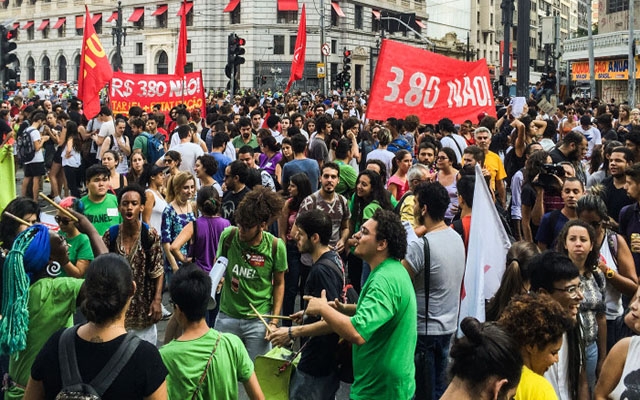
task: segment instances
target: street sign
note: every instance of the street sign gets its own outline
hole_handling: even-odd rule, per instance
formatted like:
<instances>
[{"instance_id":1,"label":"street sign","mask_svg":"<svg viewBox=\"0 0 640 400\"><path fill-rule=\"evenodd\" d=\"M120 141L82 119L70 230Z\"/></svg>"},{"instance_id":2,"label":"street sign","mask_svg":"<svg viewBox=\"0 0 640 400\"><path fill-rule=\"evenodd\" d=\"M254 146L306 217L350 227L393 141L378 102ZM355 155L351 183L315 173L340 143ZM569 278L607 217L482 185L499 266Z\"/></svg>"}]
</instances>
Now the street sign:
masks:
<instances>
[{"instance_id":1,"label":"street sign","mask_svg":"<svg viewBox=\"0 0 640 400\"><path fill-rule=\"evenodd\" d=\"M325 78L326 74L325 65L324 63L317 63L317 78Z\"/></svg>"},{"instance_id":2,"label":"street sign","mask_svg":"<svg viewBox=\"0 0 640 400\"><path fill-rule=\"evenodd\" d=\"M330 45L329 43L324 43L321 48L321 51L324 56L328 56L331 54L331 50Z\"/></svg>"}]
</instances>

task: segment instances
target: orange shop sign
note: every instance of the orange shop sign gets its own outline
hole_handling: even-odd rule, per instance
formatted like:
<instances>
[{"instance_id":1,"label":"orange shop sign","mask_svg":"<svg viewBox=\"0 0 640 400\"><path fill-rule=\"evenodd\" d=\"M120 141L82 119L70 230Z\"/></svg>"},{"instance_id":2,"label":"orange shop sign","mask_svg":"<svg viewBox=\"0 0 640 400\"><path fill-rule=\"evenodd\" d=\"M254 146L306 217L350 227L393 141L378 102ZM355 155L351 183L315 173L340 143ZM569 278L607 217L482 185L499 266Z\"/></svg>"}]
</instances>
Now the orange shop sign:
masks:
<instances>
[{"instance_id":1,"label":"orange shop sign","mask_svg":"<svg viewBox=\"0 0 640 400\"><path fill-rule=\"evenodd\" d=\"M628 80L628 59L616 59L614 60L596 60L594 64L595 80ZM588 61L580 61L572 63L571 74L572 80L590 80L589 65ZM636 60L636 79L640 78L639 64Z\"/></svg>"}]
</instances>

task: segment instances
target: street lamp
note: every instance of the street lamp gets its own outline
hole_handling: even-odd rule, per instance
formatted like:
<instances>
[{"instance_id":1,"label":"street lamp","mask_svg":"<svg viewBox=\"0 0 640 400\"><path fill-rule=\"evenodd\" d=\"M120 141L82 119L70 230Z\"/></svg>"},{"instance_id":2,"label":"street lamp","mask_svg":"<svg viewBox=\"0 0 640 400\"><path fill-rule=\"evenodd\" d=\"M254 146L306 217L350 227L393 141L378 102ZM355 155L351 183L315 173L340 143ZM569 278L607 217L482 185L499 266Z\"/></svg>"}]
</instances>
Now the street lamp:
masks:
<instances>
[{"instance_id":1,"label":"street lamp","mask_svg":"<svg viewBox=\"0 0 640 400\"><path fill-rule=\"evenodd\" d=\"M258 83L258 88L261 88L262 84L263 68L263 61L267 51L273 49L273 45L268 47L264 48L264 50L259 61L259 71L257 79Z\"/></svg>"},{"instance_id":2,"label":"street lamp","mask_svg":"<svg viewBox=\"0 0 640 400\"><path fill-rule=\"evenodd\" d=\"M114 64L114 70L118 71L122 71L122 62L121 47L126 45L126 32L127 28L122 26L122 12L121 1L118 1L116 25L112 29L112 42L116 47L116 59Z\"/></svg>"}]
</instances>

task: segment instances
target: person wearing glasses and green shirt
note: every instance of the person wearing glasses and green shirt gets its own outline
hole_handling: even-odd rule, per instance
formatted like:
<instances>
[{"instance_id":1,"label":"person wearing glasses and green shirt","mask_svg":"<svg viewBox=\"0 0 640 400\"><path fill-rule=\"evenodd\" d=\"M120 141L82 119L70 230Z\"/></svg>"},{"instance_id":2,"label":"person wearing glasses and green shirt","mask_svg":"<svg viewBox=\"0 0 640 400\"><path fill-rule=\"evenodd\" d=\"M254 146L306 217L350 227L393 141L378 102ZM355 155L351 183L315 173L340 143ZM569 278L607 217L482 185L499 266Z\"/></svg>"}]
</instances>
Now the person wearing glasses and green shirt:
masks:
<instances>
[{"instance_id":1,"label":"person wearing glasses and green shirt","mask_svg":"<svg viewBox=\"0 0 640 400\"><path fill-rule=\"evenodd\" d=\"M90 263L94 257L89 236L81 232L78 228L77 224L62 211L58 210L55 219L59 226L59 234L64 238L69 245L68 251L69 261L66 265L61 266L60 276L66 276L78 278L83 278ZM60 202L60 206L65 209L70 209L83 214L84 206L76 197L67 197Z\"/></svg>"},{"instance_id":2,"label":"person wearing glasses and green shirt","mask_svg":"<svg viewBox=\"0 0 640 400\"><path fill-rule=\"evenodd\" d=\"M552 384L559 400L575 400L589 398L585 364L584 349L581 338L582 323L579 314L580 305L584 299L583 288L580 278L580 272L569 256L553 251L545 251L529 261L531 292L547 293L563 307L574 322L574 326L563 334L562 345L558 354L558 362L550 366L543 376Z\"/></svg>"}]
</instances>

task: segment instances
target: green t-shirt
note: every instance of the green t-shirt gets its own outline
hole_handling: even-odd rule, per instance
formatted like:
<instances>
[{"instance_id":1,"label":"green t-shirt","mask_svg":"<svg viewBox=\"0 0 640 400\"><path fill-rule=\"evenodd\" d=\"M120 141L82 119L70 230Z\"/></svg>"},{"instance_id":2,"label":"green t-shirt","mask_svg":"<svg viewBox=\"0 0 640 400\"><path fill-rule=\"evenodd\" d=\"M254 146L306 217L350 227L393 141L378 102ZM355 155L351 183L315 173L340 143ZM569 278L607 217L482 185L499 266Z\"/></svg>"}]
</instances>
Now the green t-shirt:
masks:
<instances>
[{"instance_id":1,"label":"green t-shirt","mask_svg":"<svg viewBox=\"0 0 640 400\"><path fill-rule=\"evenodd\" d=\"M122 221L118 210L117 196L107 193L105 199L100 203L95 203L89 199L88 194L81 198L81 202L85 205L84 214L94 226L100 235L102 235L107 231L110 226L118 224Z\"/></svg>"},{"instance_id":2,"label":"green t-shirt","mask_svg":"<svg viewBox=\"0 0 640 400\"><path fill-rule=\"evenodd\" d=\"M224 277L224 282L221 294L220 310L233 318L246 319L255 318L248 315L253 313L250 304L254 306L260 314L268 314L272 312L273 300L273 272L285 272L288 267L287 263L286 248L284 242L278 238L277 242L276 261L273 260L273 235L268 232L263 232L261 242L256 246L251 246L239 241L237 233L233 235L227 255L222 254L226 237L237 228L233 227L228 227L222 232L219 242L217 257L226 256L229 261Z\"/></svg>"},{"instance_id":3,"label":"green t-shirt","mask_svg":"<svg viewBox=\"0 0 640 400\"><path fill-rule=\"evenodd\" d=\"M345 163L341 161L336 161L340 168L339 175L340 180L338 184L335 189L336 192L348 198L349 198L354 191L358 175L358 173L352 166Z\"/></svg>"},{"instance_id":4,"label":"green t-shirt","mask_svg":"<svg viewBox=\"0 0 640 400\"><path fill-rule=\"evenodd\" d=\"M26 349L10 357L9 374L13 380L25 387L30 376L32 365L37 355L51 335L63 327L69 327L73 325L73 315L76 309L76 297L84 280L72 278L42 278L30 286L28 306L29 318L29 326L26 343ZM5 399L21 399L25 392L17 387L5 392Z\"/></svg>"},{"instance_id":5,"label":"green t-shirt","mask_svg":"<svg viewBox=\"0 0 640 400\"><path fill-rule=\"evenodd\" d=\"M239 149L244 146L247 145L255 149L259 146L256 135L252 133L251 138L249 142L245 144L243 140L241 135L239 135L232 139L232 144L234 148Z\"/></svg>"},{"instance_id":6,"label":"green t-shirt","mask_svg":"<svg viewBox=\"0 0 640 400\"><path fill-rule=\"evenodd\" d=\"M243 343L237 336L227 333L222 334L212 329L198 339L186 341L174 340L159 349L164 363L169 373L166 379L169 400L181 400L192 396L204 371L218 336L222 335L215 352L197 399L238 399L238 382L247 382L254 371L253 364Z\"/></svg>"},{"instance_id":7,"label":"green t-shirt","mask_svg":"<svg viewBox=\"0 0 640 400\"><path fill-rule=\"evenodd\" d=\"M415 373L414 356L417 338L417 320L416 295L409 275L398 260L387 259L372 270L363 288L356 309L356 313L351 319L351 323L366 342L362 345L353 345L354 382L351 387L350 399L388 399L407 400L412 398L415 390L414 377Z\"/></svg>"},{"instance_id":8,"label":"green t-shirt","mask_svg":"<svg viewBox=\"0 0 640 400\"><path fill-rule=\"evenodd\" d=\"M80 233L73 238L69 238L64 231L59 231L60 234L65 237L66 240L69 245L68 252L69 259L74 265L79 260L87 260L91 261L95 258L93 252L89 238L86 234ZM68 276L63 268L61 274L57 277L64 277Z\"/></svg>"},{"instance_id":9,"label":"green t-shirt","mask_svg":"<svg viewBox=\"0 0 640 400\"><path fill-rule=\"evenodd\" d=\"M148 157L147 151L148 145L148 138L144 135L141 133L135 137L134 142L132 149L132 151L140 148L146 160Z\"/></svg>"}]
</instances>

